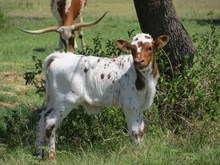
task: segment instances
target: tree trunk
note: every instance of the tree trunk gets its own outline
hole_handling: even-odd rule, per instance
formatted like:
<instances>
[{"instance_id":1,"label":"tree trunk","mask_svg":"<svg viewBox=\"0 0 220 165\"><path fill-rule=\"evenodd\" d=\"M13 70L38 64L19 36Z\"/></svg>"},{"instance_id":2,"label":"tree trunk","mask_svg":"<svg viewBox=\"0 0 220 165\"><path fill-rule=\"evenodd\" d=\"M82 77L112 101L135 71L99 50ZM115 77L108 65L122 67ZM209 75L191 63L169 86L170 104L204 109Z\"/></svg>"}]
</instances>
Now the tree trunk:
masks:
<instances>
[{"instance_id":1,"label":"tree trunk","mask_svg":"<svg viewBox=\"0 0 220 165\"><path fill-rule=\"evenodd\" d=\"M181 23L176 13L172 0L134 0L134 3L136 11L142 32L151 34L153 38L157 38L159 36L164 34L169 35L170 39L169 43L165 46L164 50L168 55L172 66L172 70L168 74L173 77L173 72L179 67L181 71L184 67L184 57L187 57L187 64L190 68L192 66L195 50L192 42L186 30Z\"/></svg>"}]
</instances>

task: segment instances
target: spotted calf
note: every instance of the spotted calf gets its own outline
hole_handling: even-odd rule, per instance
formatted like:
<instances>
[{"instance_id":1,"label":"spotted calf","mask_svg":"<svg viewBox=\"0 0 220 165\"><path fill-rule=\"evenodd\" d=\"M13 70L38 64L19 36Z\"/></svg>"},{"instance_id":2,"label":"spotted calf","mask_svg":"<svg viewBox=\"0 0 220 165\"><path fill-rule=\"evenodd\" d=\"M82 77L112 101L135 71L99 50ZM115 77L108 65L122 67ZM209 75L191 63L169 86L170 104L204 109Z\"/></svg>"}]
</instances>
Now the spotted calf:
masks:
<instances>
[{"instance_id":1,"label":"spotted calf","mask_svg":"<svg viewBox=\"0 0 220 165\"><path fill-rule=\"evenodd\" d=\"M142 33L135 36L131 42L121 40L117 40L116 43L119 48L131 50L131 55L124 55L114 58L97 57L93 56L76 55L72 53L63 53L57 52L53 53L46 58L45 65L46 91L46 101L47 105L45 110L41 112L41 116L38 128L36 146L38 155L42 156L42 145L44 145L44 139L48 143L49 159L51 160L55 160L55 132L62 121L70 112L73 108L79 105L83 105L88 114L98 114L103 107L110 106L118 107L122 109L125 115L127 124L128 131L134 143L139 144L144 131L143 111L148 109L153 102L154 96L156 92L156 85L159 74L154 52L158 48L164 47L168 41L168 36L164 35L159 37L155 40L148 34L144 34Z\"/></svg>"}]
</instances>

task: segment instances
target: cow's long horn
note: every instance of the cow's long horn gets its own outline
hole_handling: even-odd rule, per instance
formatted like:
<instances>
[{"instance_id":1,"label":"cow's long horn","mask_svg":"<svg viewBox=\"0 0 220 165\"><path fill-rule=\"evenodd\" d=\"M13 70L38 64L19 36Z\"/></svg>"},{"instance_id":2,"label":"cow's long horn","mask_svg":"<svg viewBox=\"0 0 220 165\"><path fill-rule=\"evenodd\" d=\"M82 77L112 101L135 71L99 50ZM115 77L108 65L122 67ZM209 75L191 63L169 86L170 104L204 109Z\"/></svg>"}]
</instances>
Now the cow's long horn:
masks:
<instances>
[{"instance_id":1,"label":"cow's long horn","mask_svg":"<svg viewBox=\"0 0 220 165\"><path fill-rule=\"evenodd\" d=\"M50 27L38 30L27 30L19 28L18 29L26 33L33 34L41 34L49 32L57 32L57 29L60 27L58 26L52 26L54 27Z\"/></svg>"},{"instance_id":2,"label":"cow's long horn","mask_svg":"<svg viewBox=\"0 0 220 165\"><path fill-rule=\"evenodd\" d=\"M95 21L86 23L78 23L74 24L71 26L71 30L79 29L80 28L84 27L88 27L96 24L103 19L108 12L105 12L100 18Z\"/></svg>"}]
</instances>

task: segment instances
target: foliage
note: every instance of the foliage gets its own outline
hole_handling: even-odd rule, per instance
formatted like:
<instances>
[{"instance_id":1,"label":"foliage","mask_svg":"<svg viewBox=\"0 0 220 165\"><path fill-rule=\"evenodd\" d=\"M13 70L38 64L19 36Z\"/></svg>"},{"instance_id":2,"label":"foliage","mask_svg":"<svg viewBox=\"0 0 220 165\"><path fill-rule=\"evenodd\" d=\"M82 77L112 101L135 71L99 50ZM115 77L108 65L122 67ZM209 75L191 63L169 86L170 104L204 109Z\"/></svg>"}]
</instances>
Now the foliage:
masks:
<instances>
[{"instance_id":1,"label":"foliage","mask_svg":"<svg viewBox=\"0 0 220 165\"><path fill-rule=\"evenodd\" d=\"M18 144L21 145L25 144L34 143L34 139L30 137L33 137L36 131L32 129L36 127L36 125L35 127L37 121L36 114L35 114L31 111L29 106L24 105L19 108L20 109L14 108L12 108L6 111L3 107L0 112L0 144L5 144L10 148L10 147L14 147L18 145ZM31 138L26 138L29 137ZM1 149L1 145L0 146Z\"/></svg>"},{"instance_id":2,"label":"foliage","mask_svg":"<svg viewBox=\"0 0 220 165\"><path fill-rule=\"evenodd\" d=\"M67 119L63 121L61 128L58 130L59 138L59 143L60 143L65 146L69 143L71 143L74 147L81 146L88 146L88 144L97 145L103 144L101 145L111 144L112 147L123 141L124 141L125 137L127 138L127 134L125 134L126 130L124 119L122 112L116 109L108 108L103 109L101 114L96 116L90 116L86 114L82 107L78 107L80 108L75 109L68 115Z\"/></svg>"},{"instance_id":3,"label":"foliage","mask_svg":"<svg viewBox=\"0 0 220 165\"><path fill-rule=\"evenodd\" d=\"M219 58L217 55L216 49L218 45L218 42L216 38L215 26L211 25L210 27L210 31L200 36L198 34L194 34L193 38L196 48L196 53L194 61L194 65L192 68L188 68L186 63L187 59L183 60L186 62L181 65L184 65L184 70L175 74L175 78L171 80L166 77L166 69L161 69L161 76L159 80L158 93L155 100L155 104L157 105L157 117L154 122L159 123L163 129L168 128L173 131L179 133L184 133L194 126L193 120L204 121L215 121L220 119L220 102L219 98L220 94L220 83L219 85L220 78L219 74L220 70L220 64L217 59ZM163 61L162 62L160 57L164 52L158 53L158 62L161 68L165 68L169 62L169 60Z\"/></svg>"},{"instance_id":4,"label":"foliage","mask_svg":"<svg viewBox=\"0 0 220 165\"><path fill-rule=\"evenodd\" d=\"M35 86L37 90L36 93L40 95L41 96L43 96L45 92L45 81L42 76L42 68L43 70L42 64L42 60L37 57L38 56L33 56L32 58L35 63L35 67L33 71L28 71L24 73L24 78L26 83L27 84L25 85L30 84Z\"/></svg>"},{"instance_id":5,"label":"foliage","mask_svg":"<svg viewBox=\"0 0 220 165\"><path fill-rule=\"evenodd\" d=\"M98 56L113 57L117 56L121 54L121 50L117 48L116 47L114 41L107 40L107 43L106 41L105 46L103 46L101 42L102 41L102 37L101 39L100 34L99 34L91 40L93 40L93 47L87 47L86 50L80 51L78 52L79 54L90 55ZM104 49L102 48L104 47Z\"/></svg>"}]
</instances>

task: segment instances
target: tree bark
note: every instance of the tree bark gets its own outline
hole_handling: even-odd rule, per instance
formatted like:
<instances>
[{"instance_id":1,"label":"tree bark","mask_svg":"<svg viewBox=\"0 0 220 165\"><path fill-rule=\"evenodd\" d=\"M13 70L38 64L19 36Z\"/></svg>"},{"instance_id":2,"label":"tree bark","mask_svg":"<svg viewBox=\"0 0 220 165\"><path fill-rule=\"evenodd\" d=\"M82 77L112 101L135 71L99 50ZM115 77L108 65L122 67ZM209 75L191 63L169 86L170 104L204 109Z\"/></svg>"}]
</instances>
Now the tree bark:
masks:
<instances>
[{"instance_id":1,"label":"tree bark","mask_svg":"<svg viewBox=\"0 0 220 165\"><path fill-rule=\"evenodd\" d=\"M184 57L187 57L187 64L190 68L193 63L193 59L195 51L193 44L186 30L183 26L181 22L176 13L172 0L134 0L134 3L137 15L140 25L142 32L151 34L153 38L157 38L159 36L164 34L169 35L170 39L169 43L165 47L164 49L168 56L172 66L172 70L174 71L178 68L183 71L184 65ZM173 72L168 72L169 75L173 76Z\"/></svg>"}]
</instances>

